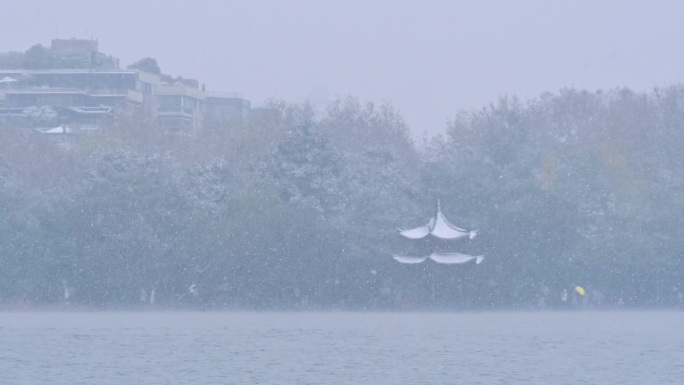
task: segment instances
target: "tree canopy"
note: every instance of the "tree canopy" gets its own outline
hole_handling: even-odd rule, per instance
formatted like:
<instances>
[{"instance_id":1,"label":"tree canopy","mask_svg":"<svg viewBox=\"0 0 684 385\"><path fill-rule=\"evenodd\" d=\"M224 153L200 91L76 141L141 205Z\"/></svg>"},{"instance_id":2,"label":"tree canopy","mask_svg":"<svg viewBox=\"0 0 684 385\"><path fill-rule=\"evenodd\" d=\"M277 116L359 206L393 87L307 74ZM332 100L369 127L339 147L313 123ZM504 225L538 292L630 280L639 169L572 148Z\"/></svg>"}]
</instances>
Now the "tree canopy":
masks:
<instances>
[{"instance_id":1,"label":"tree canopy","mask_svg":"<svg viewBox=\"0 0 684 385\"><path fill-rule=\"evenodd\" d=\"M254 110L241 122L231 123L192 138L164 135L124 117L106 130L82 134L78 145L64 150L42 136L8 129L0 131L0 303L68 303L95 306L148 306L151 300L164 306L278 308L338 308L367 309L429 307L460 308L562 306L561 292L580 284L588 291L585 300L594 305L673 305L682 302L682 212L684 208L681 141L684 124L684 87L672 86L641 95L622 88L602 93L567 89L525 102L505 97L480 110L457 112L444 135L415 144L399 113L390 106L364 103L352 98L337 100L325 112L315 112L311 106L274 101ZM475 247L488 253L486 261L477 266L399 265L389 255L408 247L397 234L396 227L420 226L433 212L438 198L447 217L465 227L481 229Z\"/></svg>"}]
</instances>

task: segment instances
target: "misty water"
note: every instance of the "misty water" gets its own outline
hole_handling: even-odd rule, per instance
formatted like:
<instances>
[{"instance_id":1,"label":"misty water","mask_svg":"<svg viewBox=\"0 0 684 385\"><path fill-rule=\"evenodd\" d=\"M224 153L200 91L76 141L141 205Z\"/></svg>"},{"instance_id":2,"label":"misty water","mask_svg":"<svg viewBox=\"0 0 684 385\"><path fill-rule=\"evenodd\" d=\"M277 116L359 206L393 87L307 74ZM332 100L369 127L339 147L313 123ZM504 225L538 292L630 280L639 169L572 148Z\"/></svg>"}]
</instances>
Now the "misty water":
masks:
<instances>
[{"instance_id":1,"label":"misty water","mask_svg":"<svg viewBox=\"0 0 684 385\"><path fill-rule=\"evenodd\" d=\"M337 312L303 313L166 312L112 313L0 313L0 373L3 384L248 384L450 384L654 384L681 383L684 371L684 312L579 312L401 313L357 313Z\"/></svg>"}]
</instances>

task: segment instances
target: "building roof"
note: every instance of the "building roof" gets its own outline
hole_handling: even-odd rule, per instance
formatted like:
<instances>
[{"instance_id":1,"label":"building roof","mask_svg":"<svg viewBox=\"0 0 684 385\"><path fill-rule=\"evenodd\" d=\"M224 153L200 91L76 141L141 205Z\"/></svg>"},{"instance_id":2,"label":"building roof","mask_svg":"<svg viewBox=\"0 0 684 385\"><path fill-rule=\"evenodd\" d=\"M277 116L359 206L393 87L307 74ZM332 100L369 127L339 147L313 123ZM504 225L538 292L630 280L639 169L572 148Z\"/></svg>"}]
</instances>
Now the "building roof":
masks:
<instances>
[{"instance_id":1,"label":"building roof","mask_svg":"<svg viewBox=\"0 0 684 385\"><path fill-rule=\"evenodd\" d=\"M62 74L77 75L95 74L98 75L130 75L137 76L140 81L156 85L160 85L160 79L159 75L154 74L134 69L105 69L89 68L87 69L0 69L0 76L8 77L11 78L11 75L58 75Z\"/></svg>"},{"instance_id":2,"label":"building roof","mask_svg":"<svg viewBox=\"0 0 684 385\"><path fill-rule=\"evenodd\" d=\"M162 84L156 88L156 95L161 96L184 96L202 100L206 97L204 92L198 89L184 85L184 84L177 83L172 85L166 84Z\"/></svg>"}]
</instances>

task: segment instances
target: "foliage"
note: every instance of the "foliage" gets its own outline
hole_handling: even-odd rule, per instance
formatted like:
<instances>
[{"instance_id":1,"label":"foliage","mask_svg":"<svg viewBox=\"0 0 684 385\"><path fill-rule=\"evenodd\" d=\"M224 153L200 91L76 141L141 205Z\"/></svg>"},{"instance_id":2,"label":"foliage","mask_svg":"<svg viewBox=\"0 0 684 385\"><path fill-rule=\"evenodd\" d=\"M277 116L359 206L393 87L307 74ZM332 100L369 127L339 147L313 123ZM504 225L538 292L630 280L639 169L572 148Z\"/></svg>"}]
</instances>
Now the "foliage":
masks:
<instances>
[{"instance_id":1,"label":"foliage","mask_svg":"<svg viewBox=\"0 0 684 385\"><path fill-rule=\"evenodd\" d=\"M45 47L40 44L36 44L27 50L22 58L24 59L23 68L30 69L45 69L50 68L51 62L51 58L49 49Z\"/></svg>"},{"instance_id":2,"label":"foliage","mask_svg":"<svg viewBox=\"0 0 684 385\"><path fill-rule=\"evenodd\" d=\"M154 74L161 75L161 70L155 58L145 57L127 66L128 69L135 69Z\"/></svg>"},{"instance_id":3,"label":"foliage","mask_svg":"<svg viewBox=\"0 0 684 385\"><path fill-rule=\"evenodd\" d=\"M78 146L63 150L39 135L10 129L0 131L0 302L68 303L95 306L161 306L280 308L396 308L429 307L466 308L562 305L560 292L584 285L591 304L673 305L681 302L682 252L683 164L684 88L675 86L640 95L623 89L597 93L568 89L525 102L506 97L479 111L462 111L453 118L446 134L417 147L399 113L390 106L359 102L352 98L336 100L320 115L309 106L273 101L253 110L243 122L217 127L195 138L168 136L134 116L117 116L107 131L83 134ZM438 198L451 221L481 230L469 253L488 253L484 263L476 266L399 265L388 256L409 246L400 240L394 228L422 225L431 214Z\"/></svg>"}]
</instances>

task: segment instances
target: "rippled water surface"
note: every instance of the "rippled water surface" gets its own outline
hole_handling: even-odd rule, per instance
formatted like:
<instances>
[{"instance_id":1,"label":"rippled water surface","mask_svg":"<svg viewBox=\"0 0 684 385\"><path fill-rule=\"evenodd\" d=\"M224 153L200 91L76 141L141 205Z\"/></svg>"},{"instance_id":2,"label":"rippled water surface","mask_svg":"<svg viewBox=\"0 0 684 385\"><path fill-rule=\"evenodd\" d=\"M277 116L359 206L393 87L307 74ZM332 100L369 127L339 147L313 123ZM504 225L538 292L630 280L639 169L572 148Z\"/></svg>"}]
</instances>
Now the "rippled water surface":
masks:
<instances>
[{"instance_id":1,"label":"rippled water surface","mask_svg":"<svg viewBox=\"0 0 684 385\"><path fill-rule=\"evenodd\" d=\"M574 384L684 384L684 312L625 312L436 313L201 313L0 313L0 384L109 384L113 385L182 384Z\"/></svg>"}]
</instances>

